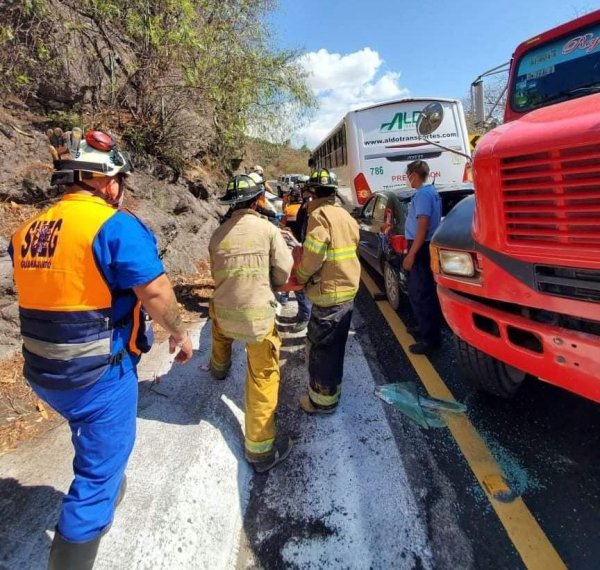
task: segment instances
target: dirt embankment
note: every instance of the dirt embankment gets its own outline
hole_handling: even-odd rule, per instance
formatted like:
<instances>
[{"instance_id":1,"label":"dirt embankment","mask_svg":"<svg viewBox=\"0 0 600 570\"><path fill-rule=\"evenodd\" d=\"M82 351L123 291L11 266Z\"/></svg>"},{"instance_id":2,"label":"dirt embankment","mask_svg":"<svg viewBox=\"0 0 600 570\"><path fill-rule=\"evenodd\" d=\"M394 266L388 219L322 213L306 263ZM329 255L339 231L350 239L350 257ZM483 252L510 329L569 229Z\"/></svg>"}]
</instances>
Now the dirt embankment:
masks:
<instances>
[{"instance_id":1,"label":"dirt embankment","mask_svg":"<svg viewBox=\"0 0 600 570\"><path fill-rule=\"evenodd\" d=\"M12 233L25 221L60 197L58 191L49 185L52 168L45 133L48 123L18 102L0 108L0 156L4 157L0 165L0 453L13 447L16 443L52 426L57 419L55 414L38 401L27 386L21 374L22 360L18 351L19 345L18 310L12 275L12 265L7 250ZM131 179L125 205L144 221L156 235L159 252L168 273L175 283L186 320L193 320L198 312L204 310L204 302L211 292L211 283L206 262L208 241L224 208L216 202L223 180L204 169L201 163L194 164L180 177L167 167L158 163L135 173Z\"/></svg>"}]
</instances>

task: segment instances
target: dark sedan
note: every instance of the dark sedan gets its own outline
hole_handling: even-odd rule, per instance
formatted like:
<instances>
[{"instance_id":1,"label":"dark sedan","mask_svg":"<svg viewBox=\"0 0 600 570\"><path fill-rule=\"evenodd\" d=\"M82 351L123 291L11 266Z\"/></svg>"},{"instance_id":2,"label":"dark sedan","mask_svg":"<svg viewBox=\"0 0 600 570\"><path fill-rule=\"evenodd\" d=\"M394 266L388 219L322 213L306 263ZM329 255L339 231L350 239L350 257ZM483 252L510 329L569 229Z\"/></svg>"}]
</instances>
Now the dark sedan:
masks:
<instances>
[{"instance_id":1,"label":"dark sedan","mask_svg":"<svg viewBox=\"0 0 600 570\"><path fill-rule=\"evenodd\" d=\"M359 223L360 231L359 256L384 277L385 291L390 303L396 310L400 303L400 295L406 292L406 276L402 268L402 260L406 252L407 244L404 234L405 221L409 204L414 192L409 189L376 192L362 208L358 208L352 213ZM450 188L442 188L438 189L442 202L442 216L446 215L460 201L473 193L473 186L465 184Z\"/></svg>"}]
</instances>

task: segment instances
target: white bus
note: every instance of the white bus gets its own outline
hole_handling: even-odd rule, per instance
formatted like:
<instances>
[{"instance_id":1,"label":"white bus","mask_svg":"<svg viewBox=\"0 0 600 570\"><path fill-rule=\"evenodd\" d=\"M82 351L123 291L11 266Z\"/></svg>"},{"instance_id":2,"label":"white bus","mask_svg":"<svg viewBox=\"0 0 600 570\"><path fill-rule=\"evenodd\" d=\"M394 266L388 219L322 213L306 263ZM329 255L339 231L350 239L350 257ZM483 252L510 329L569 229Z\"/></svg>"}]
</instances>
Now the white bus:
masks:
<instances>
[{"instance_id":1,"label":"white bus","mask_svg":"<svg viewBox=\"0 0 600 570\"><path fill-rule=\"evenodd\" d=\"M405 170L408 163L419 158L428 162L431 171L430 180L441 190L443 186L466 183L468 177L468 158L436 146L428 140L467 155L471 152L462 103L458 100L441 98L405 98L349 112L314 150L312 155L318 167L332 169L338 176L341 196L354 206L363 205L374 191L398 189L406 186ZM423 138L418 135L416 125L422 110L431 103L440 103L443 109L443 121L433 133Z\"/></svg>"}]
</instances>

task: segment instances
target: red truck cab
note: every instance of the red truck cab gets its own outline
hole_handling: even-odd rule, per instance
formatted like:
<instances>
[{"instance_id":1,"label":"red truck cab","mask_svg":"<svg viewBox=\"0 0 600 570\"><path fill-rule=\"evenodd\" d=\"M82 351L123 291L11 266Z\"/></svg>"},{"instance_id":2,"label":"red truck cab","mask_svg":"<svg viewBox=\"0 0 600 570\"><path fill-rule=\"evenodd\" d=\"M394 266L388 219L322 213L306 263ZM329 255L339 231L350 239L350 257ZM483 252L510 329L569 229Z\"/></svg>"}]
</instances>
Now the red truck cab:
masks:
<instances>
[{"instance_id":1,"label":"red truck cab","mask_svg":"<svg viewBox=\"0 0 600 570\"><path fill-rule=\"evenodd\" d=\"M506 398L514 393L528 374L600 403L600 9L522 43L516 50L511 63L504 123L480 138L473 160L475 197L462 202L446 218L432 240L432 262L442 309L449 325L458 337L458 358L466 375L477 387Z\"/></svg>"}]
</instances>

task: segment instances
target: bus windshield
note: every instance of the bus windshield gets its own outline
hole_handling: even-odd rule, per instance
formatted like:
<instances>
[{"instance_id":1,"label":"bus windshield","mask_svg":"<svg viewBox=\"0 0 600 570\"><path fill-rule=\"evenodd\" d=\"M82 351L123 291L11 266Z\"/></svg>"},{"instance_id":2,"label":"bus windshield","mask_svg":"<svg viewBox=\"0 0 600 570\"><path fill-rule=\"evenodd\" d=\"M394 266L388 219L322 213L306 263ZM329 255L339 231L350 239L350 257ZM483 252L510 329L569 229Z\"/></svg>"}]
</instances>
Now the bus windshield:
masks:
<instances>
[{"instance_id":1,"label":"bus windshield","mask_svg":"<svg viewBox=\"0 0 600 570\"><path fill-rule=\"evenodd\" d=\"M517 63L517 69L510 96L510 105L515 112L524 112L555 103L600 91L600 24L596 23L590 27L582 29L525 53Z\"/></svg>"}]
</instances>

